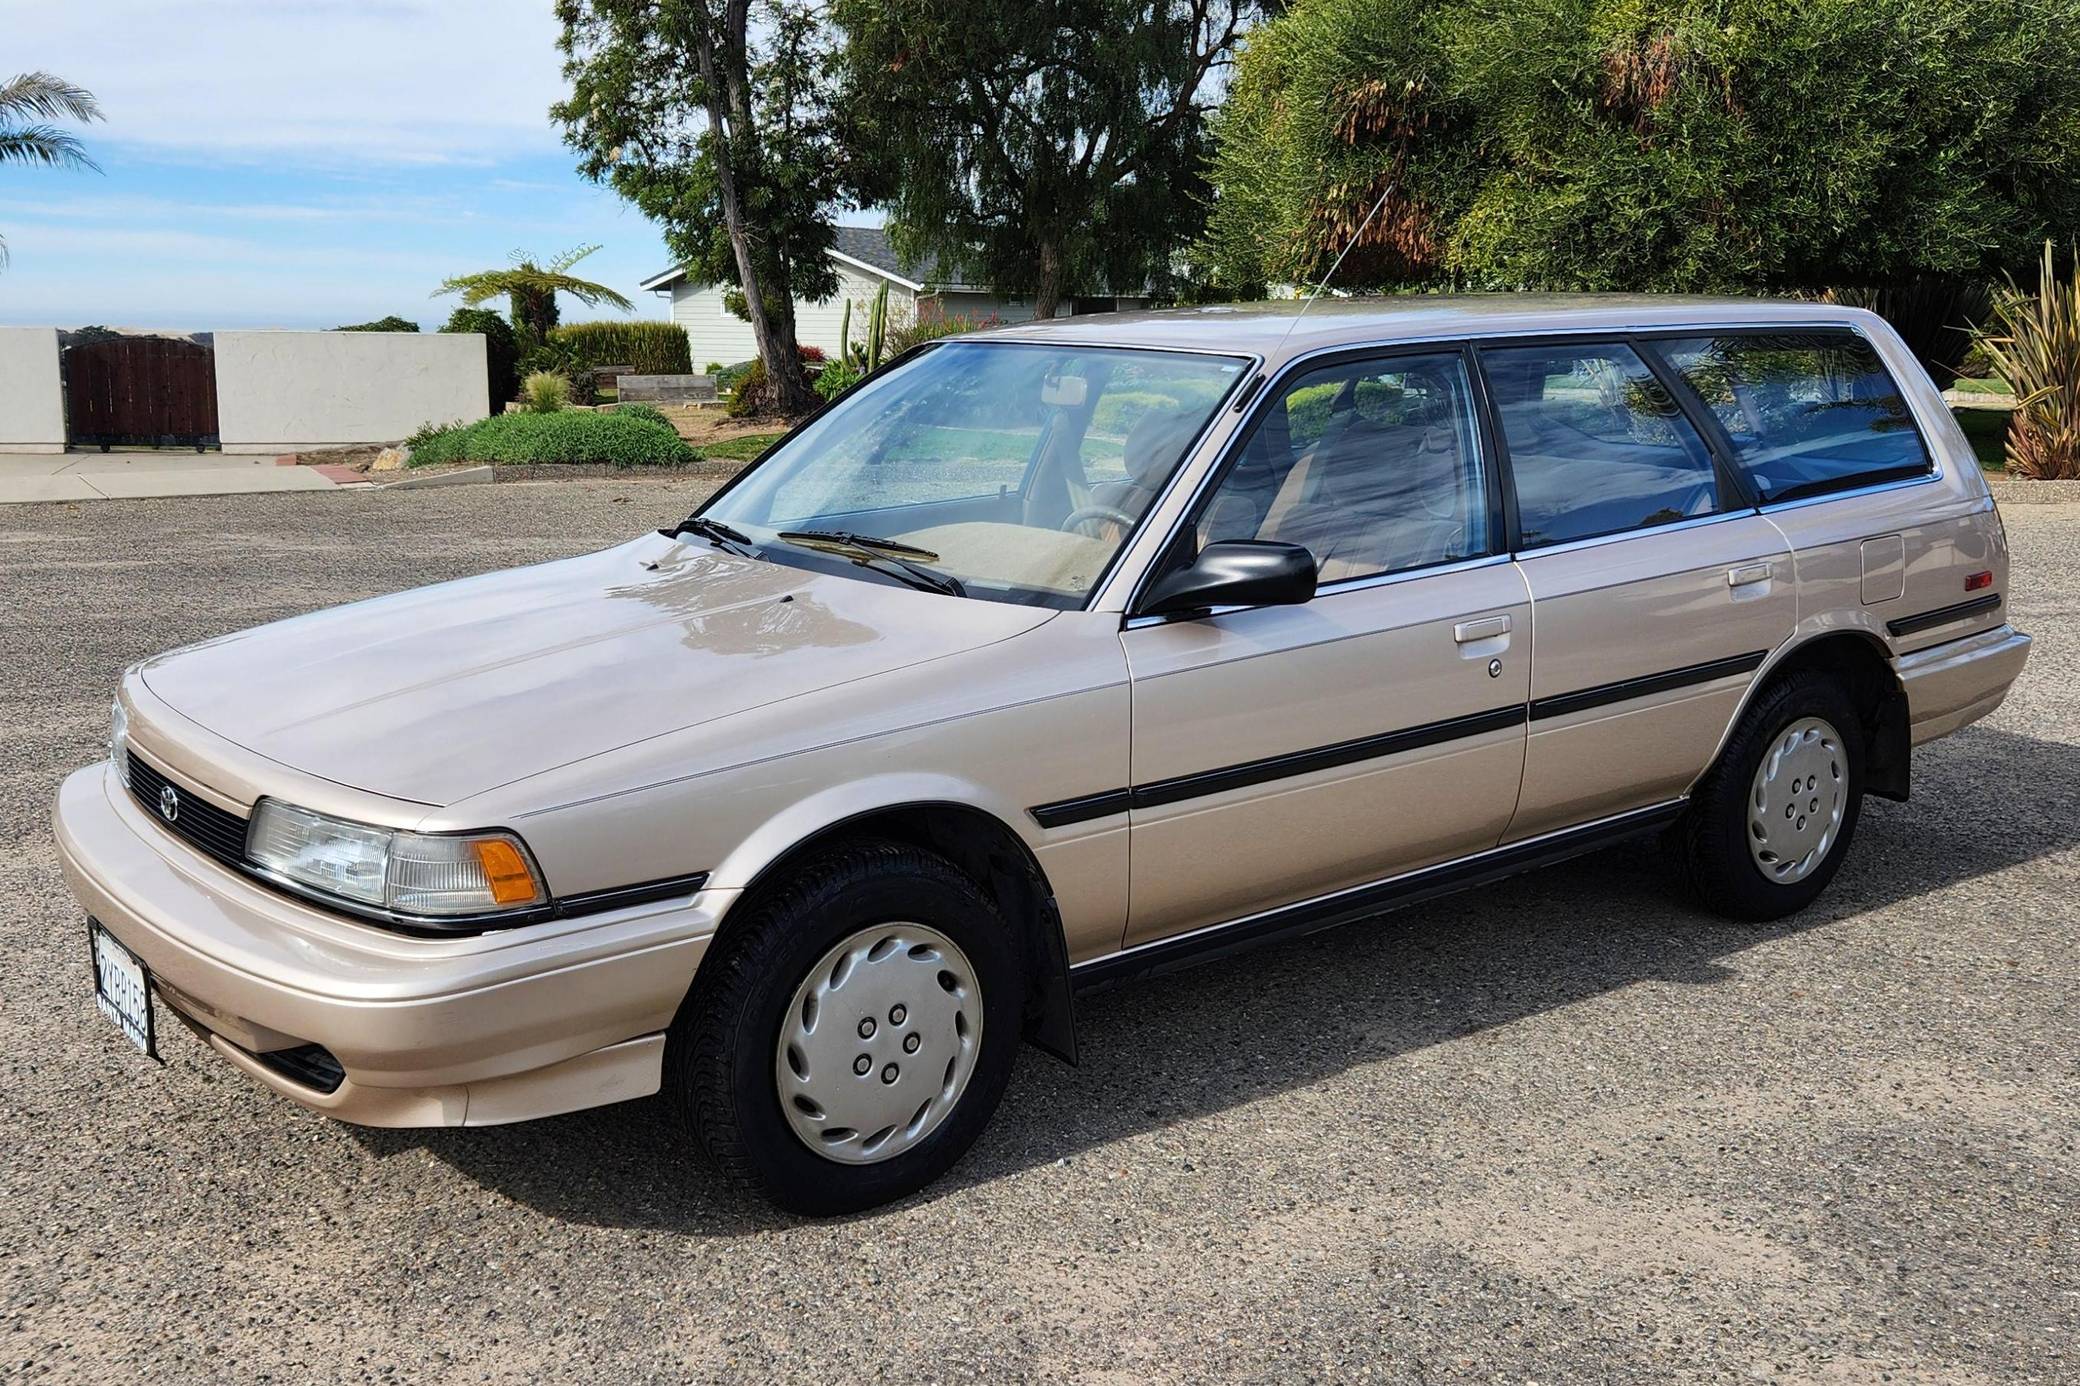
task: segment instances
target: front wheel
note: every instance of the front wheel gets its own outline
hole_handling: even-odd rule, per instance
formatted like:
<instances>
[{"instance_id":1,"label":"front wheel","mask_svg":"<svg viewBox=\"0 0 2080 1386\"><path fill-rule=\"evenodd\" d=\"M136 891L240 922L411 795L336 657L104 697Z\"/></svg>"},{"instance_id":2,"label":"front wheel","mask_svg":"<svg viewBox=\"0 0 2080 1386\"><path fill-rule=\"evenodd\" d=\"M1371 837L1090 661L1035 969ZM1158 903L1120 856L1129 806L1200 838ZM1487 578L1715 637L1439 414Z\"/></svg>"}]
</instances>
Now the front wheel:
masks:
<instances>
[{"instance_id":1,"label":"front wheel","mask_svg":"<svg viewBox=\"0 0 2080 1386\"><path fill-rule=\"evenodd\" d=\"M814 1215L852 1212L913 1193L950 1168L981 1133L1007 1085L1023 1012L1022 952L1003 919L967 876L935 854L893 843L861 841L813 859L728 926L703 965L667 1041L665 1086L718 1166L781 1207Z\"/></svg>"},{"instance_id":2,"label":"front wheel","mask_svg":"<svg viewBox=\"0 0 2080 1386\"><path fill-rule=\"evenodd\" d=\"M1693 792L1689 810L1671 835L1675 857L1705 907L1740 920L1769 921L1796 913L1818 896L1839 868L1860 816L1863 776L1862 722L1852 701L1838 683L1821 673L1795 673L1766 689L1744 715L1715 766Z\"/></svg>"}]
</instances>

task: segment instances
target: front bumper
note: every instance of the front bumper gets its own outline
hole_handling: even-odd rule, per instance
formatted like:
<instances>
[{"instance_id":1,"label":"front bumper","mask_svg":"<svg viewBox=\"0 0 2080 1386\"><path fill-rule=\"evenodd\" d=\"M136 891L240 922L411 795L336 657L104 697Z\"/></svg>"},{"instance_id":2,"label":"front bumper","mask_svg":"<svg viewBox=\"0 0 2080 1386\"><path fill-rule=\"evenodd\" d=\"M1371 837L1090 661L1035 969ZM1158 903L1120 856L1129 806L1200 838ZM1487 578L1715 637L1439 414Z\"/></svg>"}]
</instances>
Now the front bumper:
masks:
<instances>
[{"instance_id":1,"label":"front bumper","mask_svg":"<svg viewBox=\"0 0 2080 1386\"><path fill-rule=\"evenodd\" d=\"M1989 630L1933 646L1899 657L1895 664L1909 703L1912 744L1918 745L1948 734L1996 710L2027 662L2032 638L2007 623Z\"/></svg>"},{"instance_id":2,"label":"front bumper","mask_svg":"<svg viewBox=\"0 0 2080 1386\"><path fill-rule=\"evenodd\" d=\"M379 1126L479 1125L527 1119L645 1095L658 1089L664 1037L732 891L720 891L466 938L410 938L338 916L273 891L210 860L165 832L137 807L106 762L74 773L61 787L53 814L61 865L71 890L87 911L146 962L160 998L239 1068L286 1097L344 1120ZM346 1075L331 1093L297 1082L256 1055L322 1045Z\"/></svg>"}]
</instances>

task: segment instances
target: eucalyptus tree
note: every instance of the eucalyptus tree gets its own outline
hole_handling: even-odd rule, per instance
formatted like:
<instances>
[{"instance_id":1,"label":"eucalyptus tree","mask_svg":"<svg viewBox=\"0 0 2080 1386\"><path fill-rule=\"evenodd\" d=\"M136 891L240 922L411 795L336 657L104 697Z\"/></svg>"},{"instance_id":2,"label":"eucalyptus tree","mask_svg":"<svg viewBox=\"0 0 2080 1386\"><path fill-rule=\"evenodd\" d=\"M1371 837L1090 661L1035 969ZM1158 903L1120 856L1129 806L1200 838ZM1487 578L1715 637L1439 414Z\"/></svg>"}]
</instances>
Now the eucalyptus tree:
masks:
<instances>
[{"instance_id":1,"label":"eucalyptus tree","mask_svg":"<svg viewBox=\"0 0 2080 1386\"><path fill-rule=\"evenodd\" d=\"M1032 294L1037 317L1052 317L1079 288L1131 293L1168 282L1177 251L1203 220L1208 113L1215 107L1235 43L1256 7L1246 0L835 0L832 16L848 40L842 52L847 143L859 151L865 193L886 206L897 249L998 287Z\"/></svg>"},{"instance_id":2,"label":"eucalyptus tree","mask_svg":"<svg viewBox=\"0 0 2080 1386\"><path fill-rule=\"evenodd\" d=\"M836 212L849 188L849 158L835 138L830 101L831 40L819 6L807 0L557 0L570 96L552 108L586 176L609 185L662 227L667 247L693 276L739 287L775 410L792 416L819 404L800 359L793 308L797 299L824 300L837 291L836 272L828 257Z\"/></svg>"}]
</instances>

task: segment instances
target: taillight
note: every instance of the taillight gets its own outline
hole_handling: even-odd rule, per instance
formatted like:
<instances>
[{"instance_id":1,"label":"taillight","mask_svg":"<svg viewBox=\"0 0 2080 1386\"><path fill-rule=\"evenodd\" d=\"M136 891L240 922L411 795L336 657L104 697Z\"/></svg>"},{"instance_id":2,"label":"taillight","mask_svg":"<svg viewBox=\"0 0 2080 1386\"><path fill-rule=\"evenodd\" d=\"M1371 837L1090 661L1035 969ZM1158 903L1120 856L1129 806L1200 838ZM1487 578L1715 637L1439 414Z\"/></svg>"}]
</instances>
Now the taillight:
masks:
<instances>
[{"instance_id":1,"label":"taillight","mask_svg":"<svg viewBox=\"0 0 2080 1386\"><path fill-rule=\"evenodd\" d=\"M1968 575L1964 581L1964 587L1967 592L1980 591L1991 587L1994 575L1991 570L1984 570Z\"/></svg>"}]
</instances>

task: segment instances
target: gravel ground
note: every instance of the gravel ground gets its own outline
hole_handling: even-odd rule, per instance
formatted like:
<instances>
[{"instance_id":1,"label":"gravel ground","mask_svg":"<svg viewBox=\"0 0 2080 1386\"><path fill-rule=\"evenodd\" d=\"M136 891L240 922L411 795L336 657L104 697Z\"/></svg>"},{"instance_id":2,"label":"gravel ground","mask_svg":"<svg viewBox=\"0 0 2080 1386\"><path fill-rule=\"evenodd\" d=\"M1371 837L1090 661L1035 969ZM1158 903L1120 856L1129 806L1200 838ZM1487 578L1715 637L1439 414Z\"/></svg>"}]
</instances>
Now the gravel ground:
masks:
<instances>
[{"instance_id":1,"label":"gravel ground","mask_svg":"<svg viewBox=\"0 0 2080 1386\"><path fill-rule=\"evenodd\" d=\"M130 1052L92 1007L80 917L62 887L44 815L62 773L101 754L109 690L124 664L156 650L322 604L600 545L684 512L701 482L610 482L10 508L0 512L0 887L11 906L0 928L0 1376L18 1380L823 1380L2072 1381L2080 1377L2080 965L2072 932L2080 886L2079 505L2015 507L2014 618L2040 641L2022 684L1996 717L1917 755L1914 802L1871 804L1846 869L1811 913L1780 927L1729 927L1681 903L1648 850L1613 851L1338 933L1105 994L1086 1004L1083 1068L1026 1052L996 1123L953 1177L909 1203L851 1220L812 1224L773 1215L716 1184L653 1101L506 1129L382 1133L336 1125L271 1097L172 1025L163 1069Z\"/></svg>"}]
</instances>

